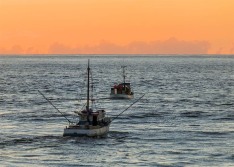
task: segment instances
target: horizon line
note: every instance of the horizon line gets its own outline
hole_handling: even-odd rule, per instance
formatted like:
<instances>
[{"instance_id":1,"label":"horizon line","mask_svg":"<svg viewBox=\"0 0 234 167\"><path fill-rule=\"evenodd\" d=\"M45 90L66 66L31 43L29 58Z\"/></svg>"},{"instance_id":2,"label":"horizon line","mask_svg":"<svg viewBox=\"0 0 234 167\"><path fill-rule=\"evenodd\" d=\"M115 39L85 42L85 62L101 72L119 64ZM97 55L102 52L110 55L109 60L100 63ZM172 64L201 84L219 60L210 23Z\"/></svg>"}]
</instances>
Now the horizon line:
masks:
<instances>
[{"instance_id":1,"label":"horizon line","mask_svg":"<svg viewBox=\"0 0 234 167\"><path fill-rule=\"evenodd\" d=\"M61 53L63 54L58 54L52 53L54 54L48 54L44 53L40 54L36 53L37 54L16 54L18 53L12 54L1 54L0 52L0 56L48 56L46 55L51 56L63 56L67 55L76 56L117 56L115 55L122 56L126 56L124 55L131 56L135 56L133 55L139 56L143 55L150 56L218 56L222 55L229 56L234 56L234 54L229 54L225 53L221 54L211 54L207 53L203 54L162 54L158 53L152 54L146 54L148 53L144 54L140 53L141 54L132 54L134 53L126 54L125 53L119 54L105 54L107 53L99 54L101 53L97 54L82 54L76 53L78 54L71 53L73 54L66 53L68 54Z\"/></svg>"}]
</instances>

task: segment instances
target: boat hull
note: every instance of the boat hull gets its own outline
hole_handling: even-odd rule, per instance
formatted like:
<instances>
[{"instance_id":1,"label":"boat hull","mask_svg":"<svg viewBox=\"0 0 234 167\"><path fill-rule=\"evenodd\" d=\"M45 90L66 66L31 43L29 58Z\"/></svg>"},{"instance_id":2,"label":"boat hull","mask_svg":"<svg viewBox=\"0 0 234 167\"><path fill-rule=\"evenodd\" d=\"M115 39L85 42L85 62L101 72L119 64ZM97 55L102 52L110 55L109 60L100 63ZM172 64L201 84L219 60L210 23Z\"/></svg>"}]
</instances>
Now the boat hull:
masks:
<instances>
[{"instance_id":1,"label":"boat hull","mask_svg":"<svg viewBox=\"0 0 234 167\"><path fill-rule=\"evenodd\" d=\"M64 129L63 137L64 136L70 136L77 137L84 136L93 137L106 135L109 131L109 126L111 125L106 125L108 126L104 126L99 128L91 129L85 128L69 127Z\"/></svg>"},{"instance_id":2,"label":"boat hull","mask_svg":"<svg viewBox=\"0 0 234 167\"><path fill-rule=\"evenodd\" d=\"M133 95L121 94L110 94L110 98L113 99L132 99L134 96Z\"/></svg>"}]
</instances>

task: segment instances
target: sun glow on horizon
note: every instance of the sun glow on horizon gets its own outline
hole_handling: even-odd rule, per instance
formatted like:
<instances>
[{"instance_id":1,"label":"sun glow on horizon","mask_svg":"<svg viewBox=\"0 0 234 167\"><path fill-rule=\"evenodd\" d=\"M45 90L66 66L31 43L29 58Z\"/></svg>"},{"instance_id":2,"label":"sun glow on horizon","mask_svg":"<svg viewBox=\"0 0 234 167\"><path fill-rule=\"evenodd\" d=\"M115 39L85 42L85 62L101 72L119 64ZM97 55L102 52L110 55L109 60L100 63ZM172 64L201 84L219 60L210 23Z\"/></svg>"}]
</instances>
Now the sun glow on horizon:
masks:
<instances>
[{"instance_id":1,"label":"sun glow on horizon","mask_svg":"<svg viewBox=\"0 0 234 167\"><path fill-rule=\"evenodd\" d=\"M234 34L233 36L234 25L233 8L234 4L234 0L224 0L226 1L214 0L148 0L144 1L140 0L90 0L86 1L72 0L33 0L11 0L3 1L0 2L0 54L83 54L186 54L234 54Z\"/></svg>"}]
</instances>

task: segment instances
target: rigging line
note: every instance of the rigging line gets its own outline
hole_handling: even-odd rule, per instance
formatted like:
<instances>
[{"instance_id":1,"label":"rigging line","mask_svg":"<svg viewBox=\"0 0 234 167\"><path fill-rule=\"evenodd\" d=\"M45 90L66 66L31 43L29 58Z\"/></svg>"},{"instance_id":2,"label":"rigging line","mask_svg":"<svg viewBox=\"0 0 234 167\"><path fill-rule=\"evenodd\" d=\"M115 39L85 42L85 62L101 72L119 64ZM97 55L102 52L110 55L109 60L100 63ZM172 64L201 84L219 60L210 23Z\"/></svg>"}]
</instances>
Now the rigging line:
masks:
<instances>
[{"instance_id":1,"label":"rigging line","mask_svg":"<svg viewBox=\"0 0 234 167\"><path fill-rule=\"evenodd\" d=\"M80 110L80 113L86 105L86 103L85 103Z\"/></svg>"},{"instance_id":2,"label":"rigging line","mask_svg":"<svg viewBox=\"0 0 234 167\"><path fill-rule=\"evenodd\" d=\"M58 109L55 105L54 107L54 105L49 99L45 97L45 96L42 92L38 90L39 93L43 96L45 100L55 108L69 123L73 123Z\"/></svg>"},{"instance_id":3,"label":"rigging line","mask_svg":"<svg viewBox=\"0 0 234 167\"><path fill-rule=\"evenodd\" d=\"M112 119L111 122L113 121L126 111L136 103L146 95L144 93L142 96L129 106L119 114Z\"/></svg>"},{"instance_id":4,"label":"rigging line","mask_svg":"<svg viewBox=\"0 0 234 167\"><path fill-rule=\"evenodd\" d=\"M91 86L92 90L92 95L91 93L92 97L91 95L92 103L92 105L93 109L97 110L96 100L99 100L94 98L94 97L98 97L97 94L96 90L95 92L95 87L93 74L92 70L90 70L91 78L91 84L92 82Z\"/></svg>"}]
</instances>

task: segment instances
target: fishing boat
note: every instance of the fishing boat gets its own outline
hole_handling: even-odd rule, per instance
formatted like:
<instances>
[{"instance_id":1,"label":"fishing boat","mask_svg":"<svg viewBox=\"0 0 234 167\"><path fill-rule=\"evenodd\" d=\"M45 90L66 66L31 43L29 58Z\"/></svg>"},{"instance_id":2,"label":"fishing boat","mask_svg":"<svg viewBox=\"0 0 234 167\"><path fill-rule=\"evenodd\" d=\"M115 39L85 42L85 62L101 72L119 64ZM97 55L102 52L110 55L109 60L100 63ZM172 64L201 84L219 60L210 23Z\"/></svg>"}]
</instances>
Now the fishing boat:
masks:
<instances>
[{"instance_id":1,"label":"fishing boat","mask_svg":"<svg viewBox=\"0 0 234 167\"><path fill-rule=\"evenodd\" d=\"M87 82L87 100L85 109L74 113L78 114L79 120L77 123L69 123L69 126L64 129L63 137L64 136L87 136L91 137L102 136L108 133L110 124L111 124L111 119L112 118L104 116L106 115L106 111L104 110L103 109L94 111L90 106L90 100L93 101L93 99L90 99L90 73L89 60L88 62L87 73L88 77Z\"/></svg>"},{"instance_id":2,"label":"fishing boat","mask_svg":"<svg viewBox=\"0 0 234 167\"><path fill-rule=\"evenodd\" d=\"M126 82L125 79L126 78L125 69L126 66L122 66L123 72L123 83L118 84L118 85L115 84L111 89L110 98L113 99L132 99L134 96L134 94L131 88L131 84Z\"/></svg>"}]
</instances>

